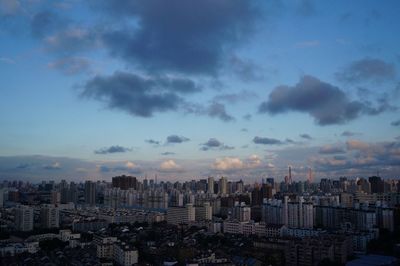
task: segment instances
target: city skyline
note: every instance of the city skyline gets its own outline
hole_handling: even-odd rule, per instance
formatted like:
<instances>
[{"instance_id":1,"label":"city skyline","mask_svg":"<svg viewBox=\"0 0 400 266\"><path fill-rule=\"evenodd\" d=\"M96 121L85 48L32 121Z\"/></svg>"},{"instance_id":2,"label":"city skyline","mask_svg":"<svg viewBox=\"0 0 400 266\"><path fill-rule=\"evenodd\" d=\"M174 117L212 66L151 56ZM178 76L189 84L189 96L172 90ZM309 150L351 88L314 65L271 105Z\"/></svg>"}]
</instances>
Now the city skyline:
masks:
<instances>
[{"instance_id":1,"label":"city skyline","mask_svg":"<svg viewBox=\"0 0 400 266\"><path fill-rule=\"evenodd\" d=\"M242 179L249 182L267 177L283 180L291 165L293 181L306 181L311 167L315 179L344 176L354 177L380 175L384 178L400 178L400 116L398 103L400 98L400 39L398 32L400 5L397 1L337 1L333 3L312 1L172 1L167 5L162 1L60 1L0 0L0 179L17 180L100 180L123 174L149 178L157 175L160 180L183 180L227 176L232 180Z\"/></svg>"}]
</instances>

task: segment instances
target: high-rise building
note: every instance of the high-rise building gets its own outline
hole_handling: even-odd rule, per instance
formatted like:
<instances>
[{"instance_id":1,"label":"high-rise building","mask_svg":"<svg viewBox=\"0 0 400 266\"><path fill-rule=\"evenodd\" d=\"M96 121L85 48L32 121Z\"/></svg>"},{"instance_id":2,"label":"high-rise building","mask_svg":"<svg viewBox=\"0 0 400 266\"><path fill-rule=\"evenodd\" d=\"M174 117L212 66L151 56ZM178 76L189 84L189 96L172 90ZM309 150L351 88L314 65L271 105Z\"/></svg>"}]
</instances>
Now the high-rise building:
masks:
<instances>
[{"instance_id":1,"label":"high-rise building","mask_svg":"<svg viewBox=\"0 0 400 266\"><path fill-rule=\"evenodd\" d=\"M186 204L186 206L184 207L169 207L167 210L167 221L168 223L177 225L180 224L187 224L191 222L195 221L195 207L191 204Z\"/></svg>"},{"instance_id":2,"label":"high-rise building","mask_svg":"<svg viewBox=\"0 0 400 266\"><path fill-rule=\"evenodd\" d=\"M44 228L58 228L59 226L59 210L55 206L50 204L46 204L41 206L40 213L41 226Z\"/></svg>"},{"instance_id":3,"label":"high-rise building","mask_svg":"<svg viewBox=\"0 0 400 266\"><path fill-rule=\"evenodd\" d=\"M29 231L33 230L34 211L31 207L23 205L19 205L15 210L15 222L17 230L22 231Z\"/></svg>"},{"instance_id":4,"label":"high-rise building","mask_svg":"<svg viewBox=\"0 0 400 266\"><path fill-rule=\"evenodd\" d=\"M209 202L205 202L202 206L195 206L195 217L196 221L207 221L212 220L212 207Z\"/></svg>"},{"instance_id":5,"label":"high-rise building","mask_svg":"<svg viewBox=\"0 0 400 266\"><path fill-rule=\"evenodd\" d=\"M92 206L96 204L96 183L91 181L86 181L85 184L85 200L86 204L88 204Z\"/></svg>"},{"instance_id":6,"label":"high-rise building","mask_svg":"<svg viewBox=\"0 0 400 266\"><path fill-rule=\"evenodd\" d=\"M214 178L210 176L209 178L208 176L207 191L209 193L214 194Z\"/></svg>"},{"instance_id":7,"label":"high-rise building","mask_svg":"<svg viewBox=\"0 0 400 266\"><path fill-rule=\"evenodd\" d=\"M136 177L121 175L123 176L117 176L112 178L112 186L114 187L118 187L123 190L127 190L131 188L135 189L136 191L137 187L137 182L138 184Z\"/></svg>"},{"instance_id":8,"label":"high-rise building","mask_svg":"<svg viewBox=\"0 0 400 266\"><path fill-rule=\"evenodd\" d=\"M219 194L222 195L226 195L227 193L227 178L222 176L219 181L219 185L218 186L219 190Z\"/></svg>"}]
</instances>

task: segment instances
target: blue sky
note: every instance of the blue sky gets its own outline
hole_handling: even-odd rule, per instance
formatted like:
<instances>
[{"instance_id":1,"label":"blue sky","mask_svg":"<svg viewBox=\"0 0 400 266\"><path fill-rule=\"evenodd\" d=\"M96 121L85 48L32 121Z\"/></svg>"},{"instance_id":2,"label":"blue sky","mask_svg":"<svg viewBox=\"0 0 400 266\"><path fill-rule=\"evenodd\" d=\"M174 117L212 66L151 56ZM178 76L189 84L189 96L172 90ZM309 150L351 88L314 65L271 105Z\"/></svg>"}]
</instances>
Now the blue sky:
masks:
<instances>
[{"instance_id":1,"label":"blue sky","mask_svg":"<svg viewBox=\"0 0 400 266\"><path fill-rule=\"evenodd\" d=\"M242 1L238 0L172 1L90 1L0 0L0 178L37 180L53 178L66 178L78 180L106 178L122 173L153 176L171 180L224 175L251 181L263 177L283 178L291 164L297 180L304 180L311 166L316 179L328 176L369 176L379 171L386 178L397 178L400 172L399 113L400 82L399 73L400 57L398 32L400 5L397 1Z\"/></svg>"}]
</instances>

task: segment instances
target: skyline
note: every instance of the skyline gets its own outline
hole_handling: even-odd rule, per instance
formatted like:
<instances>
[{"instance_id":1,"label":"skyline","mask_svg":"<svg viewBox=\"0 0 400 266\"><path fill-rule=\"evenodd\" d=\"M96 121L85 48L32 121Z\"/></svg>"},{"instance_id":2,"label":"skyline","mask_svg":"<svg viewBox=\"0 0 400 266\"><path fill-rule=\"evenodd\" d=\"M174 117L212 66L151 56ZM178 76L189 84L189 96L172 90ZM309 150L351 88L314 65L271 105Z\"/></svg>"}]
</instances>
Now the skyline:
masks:
<instances>
[{"instance_id":1,"label":"skyline","mask_svg":"<svg viewBox=\"0 0 400 266\"><path fill-rule=\"evenodd\" d=\"M175 180L224 175L232 179L254 180L263 177L274 177L279 180L286 175L288 165L292 166L294 181L306 180L310 166L316 178L346 176L372 176L378 172L385 178L398 178L400 174L400 113L398 104L400 96L399 66L400 62L400 38L398 32L400 5L397 1L361 1L325 3L314 1L170 1L168 5L161 1L60 1L0 0L0 179L25 179L35 181L52 178L77 180L110 178L122 174L151 177L157 174L160 180Z\"/></svg>"}]
</instances>

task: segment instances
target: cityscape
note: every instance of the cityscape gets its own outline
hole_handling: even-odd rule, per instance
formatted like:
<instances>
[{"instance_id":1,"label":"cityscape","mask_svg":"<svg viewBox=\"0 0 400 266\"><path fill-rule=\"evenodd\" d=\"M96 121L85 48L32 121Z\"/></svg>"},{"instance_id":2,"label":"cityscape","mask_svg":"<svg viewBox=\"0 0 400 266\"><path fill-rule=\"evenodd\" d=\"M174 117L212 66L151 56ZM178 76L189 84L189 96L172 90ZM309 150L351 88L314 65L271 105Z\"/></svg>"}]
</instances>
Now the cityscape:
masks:
<instances>
[{"instance_id":1,"label":"cityscape","mask_svg":"<svg viewBox=\"0 0 400 266\"><path fill-rule=\"evenodd\" d=\"M400 222L400 181L373 176L366 178L349 179L343 176L338 179L322 179L318 182L313 182L311 174L308 180L293 182L290 167L287 175L281 183L270 177L253 184L230 180L226 177L201 179L182 182L161 181L124 175L113 177L111 182L102 181L68 182L64 180L58 183L47 181L35 184L19 181L2 181L0 193L1 219L1 239L0 252L4 265L22 264L27 265L46 264L55 265L282 265L368 265L372 261L384 265L397 265L396 255L400 250L397 240Z\"/></svg>"},{"instance_id":2,"label":"cityscape","mask_svg":"<svg viewBox=\"0 0 400 266\"><path fill-rule=\"evenodd\" d=\"M40 265L107 266L153 265L158 266L392 266L400 264L400 0L337 0L333 1L301 0L0 0L0 266Z\"/></svg>"}]
</instances>

